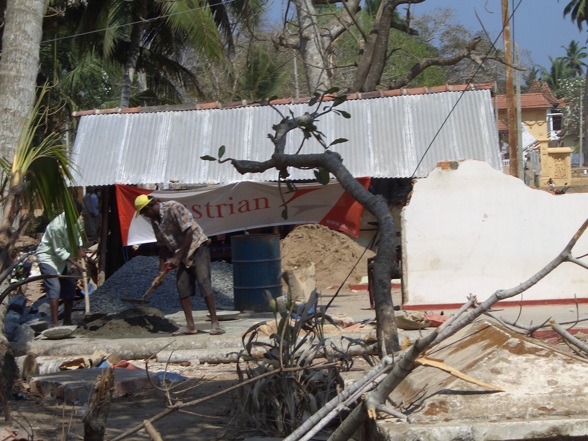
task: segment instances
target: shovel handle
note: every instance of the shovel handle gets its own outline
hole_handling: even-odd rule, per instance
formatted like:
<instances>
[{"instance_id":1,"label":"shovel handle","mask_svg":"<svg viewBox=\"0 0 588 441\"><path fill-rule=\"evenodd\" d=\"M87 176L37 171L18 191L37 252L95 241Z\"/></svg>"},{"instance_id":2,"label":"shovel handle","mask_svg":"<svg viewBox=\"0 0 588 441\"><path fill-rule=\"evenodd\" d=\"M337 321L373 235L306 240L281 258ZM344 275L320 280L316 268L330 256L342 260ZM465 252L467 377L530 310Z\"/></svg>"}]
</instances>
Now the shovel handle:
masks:
<instances>
[{"instance_id":1,"label":"shovel handle","mask_svg":"<svg viewBox=\"0 0 588 441\"><path fill-rule=\"evenodd\" d=\"M143 301L159 286L167 274L171 269L172 268L167 268L166 270L159 273L153 281L150 287L145 293L142 298Z\"/></svg>"},{"instance_id":2,"label":"shovel handle","mask_svg":"<svg viewBox=\"0 0 588 441\"><path fill-rule=\"evenodd\" d=\"M88 279L86 261L85 259L82 259L81 264L83 271L82 270L83 284L84 293L85 307L85 313L88 314L90 313L90 303L88 287Z\"/></svg>"}]
</instances>

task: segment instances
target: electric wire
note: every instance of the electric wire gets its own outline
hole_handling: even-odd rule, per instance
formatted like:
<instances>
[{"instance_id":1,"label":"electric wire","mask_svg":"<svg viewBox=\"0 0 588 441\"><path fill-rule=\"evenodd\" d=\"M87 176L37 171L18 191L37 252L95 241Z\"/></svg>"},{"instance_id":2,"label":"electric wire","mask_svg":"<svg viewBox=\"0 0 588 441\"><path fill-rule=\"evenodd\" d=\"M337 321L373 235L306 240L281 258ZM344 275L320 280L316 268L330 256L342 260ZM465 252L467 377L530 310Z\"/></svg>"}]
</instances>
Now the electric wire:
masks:
<instances>
[{"instance_id":1,"label":"electric wire","mask_svg":"<svg viewBox=\"0 0 588 441\"><path fill-rule=\"evenodd\" d=\"M100 29L51 39L43 40L41 44L56 42L92 34L99 33L134 25L139 23L152 22L177 15L203 9L206 7L199 7L182 11L142 20L122 24L115 26L111 26ZM450 110L446 117L428 145L416 166L410 178L414 178L418 169L437 138L453 113L467 89L464 89ZM502 35L504 31L504 23L499 33L492 43L486 54L487 57L495 47L498 40ZM474 79L480 70L482 66L479 64L473 74L467 85L473 84ZM517 4L513 9L509 17L509 22L514 16L516 11L521 5L523 0L519 0ZM275 72L284 66L294 59L296 55L275 68ZM237 0L230 0L225 3L232 3Z\"/></svg>"},{"instance_id":2,"label":"electric wire","mask_svg":"<svg viewBox=\"0 0 588 441\"><path fill-rule=\"evenodd\" d=\"M435 141L448 121L467 90L467 88L462 91L453 105L449 112L421 157L410 178L414 178L425 157L432 147ZM498 40L504 32L504 22L499 33L492 43L486 54L486 58L494 48ZM479 63L476 69L467 83L468 86L472 84L474 79L482 67ZM515 8L514 7L509 17L509 23L513 18L516 11L520 6L523 0L519 0Z\"/></svg>"},{"instance_id":3,"label":"electric wire","mask_svg":"<svg viewBox=\"0 0 588 441\"><path fill-rule=\"evenodd\" d=\"M118 29L143 23L150 23L159 20L174 16L191 12L199 10L204 10L208 6L203 6L186 10L158 16L153 18L138 20L133 22L125 23L114 26L108 26L108 27L91 31L80 33L44 40L41 41L41 44L50 43L74 38L108 31ZM222 3L228 4L235 3L237 0L229 0Z\"/></svg>"}]
</instances>

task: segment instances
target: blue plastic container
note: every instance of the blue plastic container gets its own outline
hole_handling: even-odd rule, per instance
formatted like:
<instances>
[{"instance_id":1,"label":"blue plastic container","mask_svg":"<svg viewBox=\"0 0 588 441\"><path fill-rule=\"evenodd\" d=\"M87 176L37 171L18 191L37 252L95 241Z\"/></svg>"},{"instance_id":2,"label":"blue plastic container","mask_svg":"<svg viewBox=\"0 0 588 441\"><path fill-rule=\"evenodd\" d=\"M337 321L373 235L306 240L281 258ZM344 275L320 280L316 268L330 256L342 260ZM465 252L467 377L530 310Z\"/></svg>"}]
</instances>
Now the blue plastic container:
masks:
<instances>
[{"instance_id":1,"label":"blue plastic container","mask_svg":"<svg viewBox=\"0 0 588 441\"><path fill-rule=\"evenodd\" d=\"M263 294L264 290L269 291L274 299L282 294L280 244L279 235L275 234L251 234L231 236L231 250L233 270L234 304L236 310L261 312L271 310L269 305Z\"/></svg>"}]
</instances>

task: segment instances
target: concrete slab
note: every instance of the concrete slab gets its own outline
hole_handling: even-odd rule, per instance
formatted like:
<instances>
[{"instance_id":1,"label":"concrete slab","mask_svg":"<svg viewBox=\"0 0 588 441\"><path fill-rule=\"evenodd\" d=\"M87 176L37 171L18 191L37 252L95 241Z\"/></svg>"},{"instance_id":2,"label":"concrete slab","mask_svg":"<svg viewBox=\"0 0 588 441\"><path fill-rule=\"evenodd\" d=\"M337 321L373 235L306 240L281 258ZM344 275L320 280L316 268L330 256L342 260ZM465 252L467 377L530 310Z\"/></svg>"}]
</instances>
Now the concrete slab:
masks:
<instances>
[{"instance_id":1,"label":"concrete slab","mask_svg":"<svg viewBox=\"0 0 588 441\"><path fill-rule=\"evenodd\" d=\"M395 441L411 439L443 441L458 439L492 440L537 439L538 435L554 437L588 435L588 361L559 351L552 347L514 333L487 320L479 320L427 353L427 357L444 362L453 368L480 381L502 388L505 392L492 392L480 386L465 381L436 368L424 366L417 367L390 396L391 401L409 418L407 422L377 422L377 429L382 440Z\"/></svg>"},{"instance_id":2,"label":"concrete slab","mask_svg":"<svg viewBox=\"0 0 588 441\"><path fill-rule=\"evenodd\" d=\"M13 349L17 355L31 354L36 357L47 356L63 357L86 356L98 350L115 354L126 360L144 359L160 353L160 357L167 357L167 353L174 353L174 361L191 360L221 363L236 361L235 354L243 348L242 334L252 326L263 321L272 321L275 317L270 313L243 313L237 319L222 321L222 325L227 332L219 337L208 334L211 325L204 312L198 311L194 316L196 326L199 332L193 335L173 336L168 333L142 334L137 336L125 335L120 338L93 338L91 334L78 335L74 333L72 337L59 340L52 340L39 338L21 345L13 344ZM343 331L330 325L325 330L325 334L340 338L342 334L364 339L373 339L374 327L367 325L360 328ZM182 312L167 316L180 326L185 326L185 319ZM181 359L182 352L186 353Z\"/></svg>"},{"instance_id":3,"label":"concrete slab","mask_svg":"<svg viewBox=\"0 0 588 441\"><path fill-rule=\"evenodd\" d=\"M35 396L60 399L71 404L77 404L87 402L98 377L106 370L99 368L93 368L91 369L82 369L56 372L40 376L33 377L30 381L30 393ZM134 370L121 368L114 368L114 386L113 397L123 396L140 390L146 387L151 387L151 383L149 380L145 371L141 369ZM159 382L157 376L152 375L151 380L156 384Z\"/></svg>"}]
</instances>

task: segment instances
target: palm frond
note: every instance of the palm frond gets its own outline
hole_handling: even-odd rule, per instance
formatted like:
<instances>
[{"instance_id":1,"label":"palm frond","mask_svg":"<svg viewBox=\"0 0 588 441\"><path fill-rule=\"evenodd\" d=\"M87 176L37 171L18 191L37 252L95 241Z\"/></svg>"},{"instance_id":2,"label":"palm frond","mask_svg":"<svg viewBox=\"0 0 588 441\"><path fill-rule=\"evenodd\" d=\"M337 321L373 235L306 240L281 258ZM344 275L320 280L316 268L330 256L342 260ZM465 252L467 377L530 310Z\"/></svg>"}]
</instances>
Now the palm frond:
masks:
<instances>
[{"instance_id":1,"label":"palm frond","mask_svg":"<svg viewBox=\"0 0 588 441\"><path fill-rule=\"evenodd\" d=\"M179 34L185 37L185 43L193 48L198 54L204 54L211 60L220 60L223 55L223 49L222 40L213 13L209 7L194 7L197 2L185 1L177 1L173 2L165 2L162 8L162 13L167 16L166 21L166 26L174 33ZM227 33L223 32L226 39Z\"/></svg>"},{"instance_id":2,"label":"palm frond","mask_svg":"<svg viewBox=\"0 0 588 441\"><path fill-rule=\"evenodd\" d=\"M46 84L41 90L31 114L20 135L11 167L11 178L10 187L11 191L21 194L31 210L35 208L36 202L41 204L48 218L53 218L63 211L66 215L66 223L68 227L68 238L72 244L78 242L79 238L83 234L78 223L79 213L75 205L73 196L67 185L74 185L72 170L73 165L70 159L68 147L62 144L57 133L45 134L38 143L37 138L49 109L42 104L49 88Z\"/></svg>"}]
</instances>

